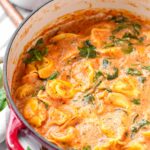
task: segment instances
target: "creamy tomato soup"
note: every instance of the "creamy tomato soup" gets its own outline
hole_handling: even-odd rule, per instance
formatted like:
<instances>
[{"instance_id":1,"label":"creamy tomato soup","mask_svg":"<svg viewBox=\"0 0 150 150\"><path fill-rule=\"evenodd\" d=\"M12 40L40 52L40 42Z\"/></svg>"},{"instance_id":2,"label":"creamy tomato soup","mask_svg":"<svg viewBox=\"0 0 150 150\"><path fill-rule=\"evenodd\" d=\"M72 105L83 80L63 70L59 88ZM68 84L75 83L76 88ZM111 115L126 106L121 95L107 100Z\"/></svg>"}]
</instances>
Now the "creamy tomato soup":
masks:
<instances>
[{"instance_id":1,"label":"creamy tomato soup","mask_svg":"<svg viewBox=\"0 0 150 150\"><path fill-rule=\"evenodd\" d=\"M150 150L150 22L141 18L124 11L105 11L102 16L97 14L89 19L85 18L69 25L65 28L58 29L54 36L44 35L37 40L35 44L31 44L29 49L25 51L20 58L13 80L13 93L14 100L18 108L24 117L34 129L49 141L55 144L59 147L65 150Z\"/></svg>"}]
</instances>

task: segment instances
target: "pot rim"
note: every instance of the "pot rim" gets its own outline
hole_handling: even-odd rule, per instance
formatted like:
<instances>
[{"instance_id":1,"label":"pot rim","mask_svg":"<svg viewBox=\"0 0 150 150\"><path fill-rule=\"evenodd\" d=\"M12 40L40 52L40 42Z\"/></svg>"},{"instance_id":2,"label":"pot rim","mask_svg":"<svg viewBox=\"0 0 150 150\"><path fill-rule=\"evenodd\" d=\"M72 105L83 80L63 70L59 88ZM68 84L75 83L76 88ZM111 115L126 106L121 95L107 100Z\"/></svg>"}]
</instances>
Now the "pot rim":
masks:
<instances>
[{"instance_id":1,"label":"pot rim","mask_svg":"<svg viewBox=\"0 0 150 150\"><path fill-rule=\"evenodd\" d=\"M44 142L47 146L51 146L56 149L61 150L60 148L47 140L37 132L34 129L25 119L19 111L14 102L11 96L11 94L10 89L8 85L7 74L7 66L8 58L10 50L15 38L16 38L16 36L20 30L29 19L42 8L46 5L50 3L55 0L51 0L47 2L42 5L36 9L28 16L24 19L22 23L21 23L13 34L6 49L6 50L4 58L3 67L3 79L4 87L6 92L7 98L7 100L10 106L8 107L11 107L17 116L23 123L27 129L31 131L37 138Z\"/></svg>"}]
</instances>

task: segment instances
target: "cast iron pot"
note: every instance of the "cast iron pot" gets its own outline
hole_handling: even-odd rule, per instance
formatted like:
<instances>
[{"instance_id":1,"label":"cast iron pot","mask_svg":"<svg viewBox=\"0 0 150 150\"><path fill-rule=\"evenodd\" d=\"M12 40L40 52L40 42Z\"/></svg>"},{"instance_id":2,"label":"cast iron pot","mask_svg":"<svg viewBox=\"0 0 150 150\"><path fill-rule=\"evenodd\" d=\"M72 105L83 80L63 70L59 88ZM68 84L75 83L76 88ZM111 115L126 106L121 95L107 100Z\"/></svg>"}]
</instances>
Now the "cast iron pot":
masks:
<instances>
[{"instance_id":1,"label":"cast iron pot","mask_svg":"<svg viewBox=\"0 0 150 150\"><path fill-rule=\"evenodd\" d=\"M76 11L84 9L98 8L119 9L123 9L128 10L138 15L141 15L150 19L150 0L141 0L143 1L137 0L52 0L36 10L26 19L23 22L18 28L11 39L6 52L4 62L4 84L8 100L9 105L11 112L10 119L7 131L7 135L6 138L7 144L10 150L24 150L24 149L19 142L18 137L20 130L24 129L28 130L31 135L39 142L45 147L50 150L60 149L59 148L45 139L45 138L40 135L31 127L18 110L13 100L11 90L12 80L15 69L20 55L23 51L26 44L38 35L39 31L40 31L47 25L51 22L55 23L55 20L60 17L66 14Z\"/></svg>"}]
</instances>

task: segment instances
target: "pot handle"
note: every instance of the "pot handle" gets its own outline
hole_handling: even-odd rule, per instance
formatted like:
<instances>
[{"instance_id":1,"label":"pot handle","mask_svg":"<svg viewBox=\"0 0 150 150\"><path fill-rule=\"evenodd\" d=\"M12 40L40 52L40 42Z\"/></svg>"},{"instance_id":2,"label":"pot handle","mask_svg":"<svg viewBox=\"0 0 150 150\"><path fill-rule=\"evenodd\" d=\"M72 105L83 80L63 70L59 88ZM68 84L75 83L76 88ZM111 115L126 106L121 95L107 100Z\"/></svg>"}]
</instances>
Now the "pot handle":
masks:
<instances>
[{"instance_id":1,"label":"pot handle","mask_svg":"<svg viewBox=\"0 0 150 150\"><path fill-rule=\"evenodd\" d=\"M10 107L10 118L7 130L6 137L6 142L9 149L10 150L24 150L24 149L19 142L18 138L18 134L20 130L24 128L24 125L23 124L18 118L12 109Z\"/></svg>"}]
</instances>

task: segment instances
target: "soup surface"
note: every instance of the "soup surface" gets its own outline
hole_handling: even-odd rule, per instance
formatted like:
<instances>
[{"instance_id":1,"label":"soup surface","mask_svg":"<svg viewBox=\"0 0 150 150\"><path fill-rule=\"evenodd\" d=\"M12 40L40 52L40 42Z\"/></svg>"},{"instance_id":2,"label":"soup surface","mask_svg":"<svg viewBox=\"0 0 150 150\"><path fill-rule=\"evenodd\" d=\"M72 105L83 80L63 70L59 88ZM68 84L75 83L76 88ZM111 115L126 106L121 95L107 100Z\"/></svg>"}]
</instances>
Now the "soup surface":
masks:
<instances>
[{"instance_id":1,"label":"soup surface","mask_svg":"<svg viewBox=\"0 0 150 150\"><path fill-rule=\"evenodd\" d=\"M97 14L89 19L86 18L74 23L68 27L57 31L54 36L43 35L43 37L36 41L34 45L31 45L29 49L23 53L18 64L13 80L13 93L14 100L18 108L24 117L35 130L48 140L65 150L148 150L150 147L150 25L149 21L143 20L140 17L134 16L128 12L120 11L105 11L102 16Z\"/></svg>"}]
</instances>

